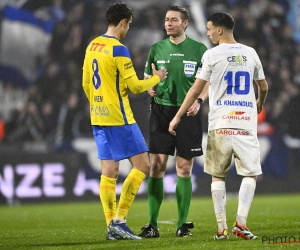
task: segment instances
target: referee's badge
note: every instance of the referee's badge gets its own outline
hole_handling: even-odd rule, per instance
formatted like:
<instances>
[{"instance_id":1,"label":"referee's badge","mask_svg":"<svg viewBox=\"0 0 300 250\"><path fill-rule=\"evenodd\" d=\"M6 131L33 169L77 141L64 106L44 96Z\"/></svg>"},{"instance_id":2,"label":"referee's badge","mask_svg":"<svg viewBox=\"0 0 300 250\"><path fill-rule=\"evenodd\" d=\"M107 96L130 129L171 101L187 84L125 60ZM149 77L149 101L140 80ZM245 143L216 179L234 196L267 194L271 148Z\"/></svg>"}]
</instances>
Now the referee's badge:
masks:
<instances>
[{"instance_id":1,"label":"referee's badge","mask_svg":"<svg viewBox=\"0 0 300 250\"><path fill-rule=\"evenodd\" d=\"M196 68L197 62L191 61L183 61L184 65L184 72L187 77L192 77L194 75Z\"/></svg>"}]
</instances>

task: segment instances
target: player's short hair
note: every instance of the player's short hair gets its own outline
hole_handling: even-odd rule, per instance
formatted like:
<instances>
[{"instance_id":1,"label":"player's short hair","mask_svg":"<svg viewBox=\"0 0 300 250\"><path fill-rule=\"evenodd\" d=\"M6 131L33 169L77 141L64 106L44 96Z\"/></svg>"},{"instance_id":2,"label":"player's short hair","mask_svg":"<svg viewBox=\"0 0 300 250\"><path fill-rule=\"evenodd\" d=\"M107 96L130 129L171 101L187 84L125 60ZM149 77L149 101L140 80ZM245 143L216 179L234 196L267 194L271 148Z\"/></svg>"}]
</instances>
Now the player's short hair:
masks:
<instances>
[{"instance_id":1,"label":"player's short hair","mask_svg":"<svg viewBox=\"0 0 300 250\"><path fill-rule=\"evenodd\" d=\"M120 3L116 3L111 5L110 6L106 13L106 18L108 26L117 26L121 20L126 19L128 23L132 17L133 20L134 18L133 12L125 3L121 2Z\"/></svg>"},{"instance_id":2,"label":"player's short hair","mask_svg":"<svg viewBox=\"0 0 300 250\"><path fill-rule=\"evenodd\" d=\"M185 21L190 19L190 12L189 14L188 10L181 6L170 6L167 11L167 12L170 11L175 11L180 12L181 18L184 22Z\"/></svg>"},{"instance_id":3,"label":"player's short hair","mask_svg":"<svg viewBox=\"0 0 300 250\"><path fill-rule=\"evenodd\" d=\"M214 26L218 26L223 27L229 30L233 30L234 28L235 22L232 16L229 14L225 12L218 12L209 16L208 20L206 21L211 21L213 25Z\"/></svg>"}]
</instances>

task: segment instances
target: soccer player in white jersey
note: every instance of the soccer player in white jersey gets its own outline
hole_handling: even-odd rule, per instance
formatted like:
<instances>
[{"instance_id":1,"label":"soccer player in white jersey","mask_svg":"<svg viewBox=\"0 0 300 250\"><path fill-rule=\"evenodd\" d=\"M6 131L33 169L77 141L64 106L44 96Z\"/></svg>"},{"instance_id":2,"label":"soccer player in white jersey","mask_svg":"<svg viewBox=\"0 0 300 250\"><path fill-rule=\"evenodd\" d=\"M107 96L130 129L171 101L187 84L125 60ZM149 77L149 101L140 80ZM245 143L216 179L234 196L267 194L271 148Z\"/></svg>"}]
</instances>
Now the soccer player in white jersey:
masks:
<instances>
[{"instance_id":1,"label":"soccer player in white jersey","mask_svg":"<svg viewBox=\"0 0 300 250\"><path fill-rule=\"evenodd\" d=\"M212 176L211 193L219 232L213 237L215 240L228 239L228 229L226 219L226 190L225 181L231 164L232 156L234 157L237 174L243 176L239 192L239 198L236 218L232 230L233 234L245 239L257 239L257 236L250 232L246 225L246 221L255 192L257 176L261 174L259 142L257 136L257 114L261 112L268 91L268 87L260 60L256 52L253 48L236 42L233 35L234 19L227 13L214 13L207 20L207 34L213 43L219 45L203 53L203 69L197 72L196 81L187 94L181 107L169 125L169 132L176 137L176 128L182 117L201 92L206 83L210 81L209 96L209 118L208 139L204 167L204 171ZM256 82L258 90L256 99L252 80Z\"/></svg>"}]
</instances>

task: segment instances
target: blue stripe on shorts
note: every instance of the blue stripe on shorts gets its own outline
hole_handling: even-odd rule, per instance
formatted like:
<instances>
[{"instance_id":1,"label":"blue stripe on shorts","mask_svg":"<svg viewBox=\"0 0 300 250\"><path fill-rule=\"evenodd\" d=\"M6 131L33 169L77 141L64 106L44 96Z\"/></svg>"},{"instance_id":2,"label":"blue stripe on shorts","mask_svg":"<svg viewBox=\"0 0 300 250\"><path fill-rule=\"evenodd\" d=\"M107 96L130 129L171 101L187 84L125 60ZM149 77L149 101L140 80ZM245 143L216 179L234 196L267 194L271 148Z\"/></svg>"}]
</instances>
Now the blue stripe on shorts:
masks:
<instances>
[{"instance_id":1,"label":"blue stripe on shorts","mask_svg":"<svg viewBox=\"0 0 300 250\"><path fill-rule=\"evenodd\" d=\"M137 124L132 124L121 126L92 126L93 130L94 137L97 145L98 151L98 158L101 160L110 160L119 161L141 153L148 152L148 148L146 144L143 136Z\"/></svg>"}]
</instances>

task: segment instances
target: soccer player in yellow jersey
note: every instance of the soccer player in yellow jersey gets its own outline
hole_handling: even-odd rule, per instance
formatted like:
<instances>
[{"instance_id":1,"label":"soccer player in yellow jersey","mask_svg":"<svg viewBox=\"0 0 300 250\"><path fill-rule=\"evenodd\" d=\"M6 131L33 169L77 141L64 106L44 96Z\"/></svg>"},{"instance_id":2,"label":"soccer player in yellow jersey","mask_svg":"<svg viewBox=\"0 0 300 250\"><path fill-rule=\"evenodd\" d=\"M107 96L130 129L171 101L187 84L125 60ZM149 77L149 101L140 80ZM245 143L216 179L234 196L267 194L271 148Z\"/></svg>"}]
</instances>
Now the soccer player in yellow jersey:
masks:
<instances>
[{"instance_id":1,"label":"soccer player in yellow jersey","mask_svg":"<svg viewBox=\"0 0 300 250\"><path fill-rule=\"evenodd\" d=\"M148 155L148 148L140 130L133 116L128 97L128 89L137 94L147 90L166 78L167 73L165 69L155 70L154 64L152 67L153 71L153 75L150 79L144 80L138 79L132 63L129 51L119 40L124 38L134 17L130 8L125 3L117 3L110 6L106 14L108 28L106 33L94 39L87 48L83 68L83 88L90 103L90 114L94 137L98 148L98 156L101 161L102 169L99 192L100 198L103 208L108 228L106 238L110 240L118 240L125 239L140 240L141 238L132 232L126 224L126 219L129 209L132 204L142 182L145 178L149 171L150 167ZM123 184L119 201L117 207L116 200L116 182L119 171L119 161L123 159L129 159L133 167Z\"/></svg>"}]
</instances>

